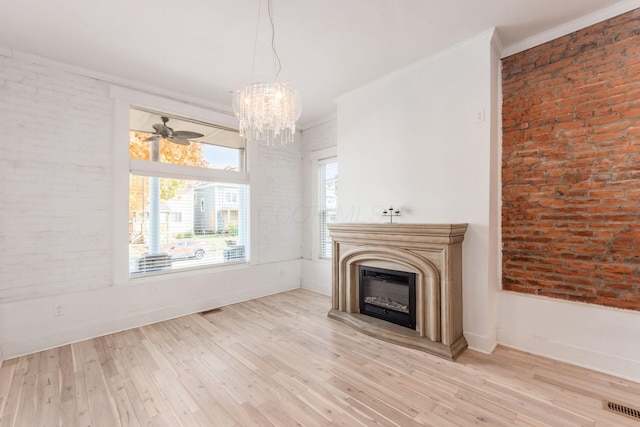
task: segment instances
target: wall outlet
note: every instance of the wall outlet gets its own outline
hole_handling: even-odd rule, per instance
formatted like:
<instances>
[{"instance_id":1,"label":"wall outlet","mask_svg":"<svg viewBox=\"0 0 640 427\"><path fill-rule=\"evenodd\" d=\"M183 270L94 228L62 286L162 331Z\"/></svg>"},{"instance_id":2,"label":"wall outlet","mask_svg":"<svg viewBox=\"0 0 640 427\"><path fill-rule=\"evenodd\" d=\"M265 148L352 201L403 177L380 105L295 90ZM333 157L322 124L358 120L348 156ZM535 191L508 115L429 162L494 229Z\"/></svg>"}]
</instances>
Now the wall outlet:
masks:
<instances>
[{"instance_id":1,"label":"wall outlet","mask_svg":"<svg viewBox=\"0 0 640 427\"><path fill-rule=\"evenodd\" d=\"M54 306L54 316L62 316L64 312L64 308L62 304L57 304L55 305Z\"/></svg>"},{"instance_id":2,"label":"wall outlet","mask_svg":"<svg viewBox=\"0 0 640 427\"><path fill-rule=\"evenodd\" d=\"M481 123L485 121L485 109L478 109L475 113L475 123Z\"/></svg>"}]
</instances>

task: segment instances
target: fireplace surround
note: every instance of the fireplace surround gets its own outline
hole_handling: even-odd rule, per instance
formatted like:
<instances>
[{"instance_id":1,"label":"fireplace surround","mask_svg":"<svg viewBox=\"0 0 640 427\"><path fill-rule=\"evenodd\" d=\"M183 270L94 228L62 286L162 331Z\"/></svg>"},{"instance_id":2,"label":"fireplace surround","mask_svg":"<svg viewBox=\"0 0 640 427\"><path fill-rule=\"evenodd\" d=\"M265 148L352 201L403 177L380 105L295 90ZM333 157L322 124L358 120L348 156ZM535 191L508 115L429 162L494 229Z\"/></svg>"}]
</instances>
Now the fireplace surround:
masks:
<instances>
[{"instance_id":1,"label":"fireplace surround","mask_svg":"<svg viewBox=\"0 0 640 427\"><path fill-rule=\"evenodd\" d=\"M328 316L364 333L393 343L425 351L454 361L468 345L463 335L462 312L462 242L468 224L394 224L340 223L328 225L333 240L332 277L332 306ZM360 308L360 266L368 266L376 269L400 271L415 275L415 329L410 328L361 313Z\"/></svg>"}]
</instances>

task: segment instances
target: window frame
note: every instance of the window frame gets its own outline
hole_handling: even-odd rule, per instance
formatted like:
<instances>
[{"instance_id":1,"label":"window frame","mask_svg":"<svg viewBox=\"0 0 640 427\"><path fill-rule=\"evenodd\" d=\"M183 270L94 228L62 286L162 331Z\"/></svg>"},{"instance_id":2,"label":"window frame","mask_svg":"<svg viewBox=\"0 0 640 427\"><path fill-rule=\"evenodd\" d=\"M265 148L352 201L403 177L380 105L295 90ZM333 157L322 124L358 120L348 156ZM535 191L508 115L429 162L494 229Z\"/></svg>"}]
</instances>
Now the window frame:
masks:
<instances>
[{"instance_id":1,"label":"window frame","mask_svg":"<svg viewBox=\"0 0 640 427\"><path fill-rule=\"evenodd\" d=\"M229 264L215 264L198 267L175 270L161 274L147 274L136 277L129 277L129 253L128 249L129 231L129 180L130 174L205 181L223 183L248 185L248 201L249 211L247 221L247 245L246 252L249 262L241 265L254 265L254 252L251 243L254 239L253 217L251 213L252 197L250 178L251 157L255 155L249 148L245 147L245 167L243 172L235 171L210 169L133 159L129 159L129 144L121 141L129 141L129 108L136 108L164 112L170 115L189 118L231 129L238 129L237 119L230 113L223 113L221 107L217 111L192 104L136 91L111 84L110 89L110 97L114 100L113 141L113 165L114 169L113 182L113 235L112 239L113 285L123 285L148 280L159 280L179 277L183 275L205 274L214 269L223 268Z\"/></svg>"},{"instance_id":2,"label":"window frame","mask_svg":"<svg viewBox=\"0 0 640 427\"><path fill-rule=\"evenodd\" d=\"M320 257L320 241L321 237L320 222L320 169L321 165L333 160L338 162L337 147L331 147L315 151L310 153L312 181L312 204L311 239L312 248L311 252L312 260L324 262L331 262L331 258Z\"/></svg>"}]
</instances>

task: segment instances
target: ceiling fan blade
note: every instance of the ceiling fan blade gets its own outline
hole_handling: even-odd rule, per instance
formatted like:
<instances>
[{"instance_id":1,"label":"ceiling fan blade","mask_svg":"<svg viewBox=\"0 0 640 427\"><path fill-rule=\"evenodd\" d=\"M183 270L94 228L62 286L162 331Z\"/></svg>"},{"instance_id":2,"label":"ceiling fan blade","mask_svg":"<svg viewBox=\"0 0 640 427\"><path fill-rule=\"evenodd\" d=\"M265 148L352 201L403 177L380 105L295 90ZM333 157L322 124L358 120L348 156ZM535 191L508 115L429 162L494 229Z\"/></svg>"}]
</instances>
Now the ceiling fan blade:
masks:
<instances>
[{"instance_id":1,"label":"ceiling fan blade","mask_svg":"<svg viewBox=\"0 0 640 427\"><path fill-rule=\"evenodd\" d=\"M144 139L145 142L150 141L155 141L161 138L161 135L152 135Z\"/></svg>"},{"instance_id":2,"label":"ceiling fan blade","mask_svg":"<svg viewBox=\"0 0 640 427\"><path fill-rule=\"evenodd\" d=\"M182 145L188 146L190 143L190 141L186 139L174 137L175 136L171 136L167 138L165 138L169 141L177 144Z\"/></svg>"},{"instance_id":3,"label":"ceiling fan blade","mask_svg":"<svg viewBox=\"0 0 640 427\"><path fill-rule=\"evenodd\" d=\"M186 139L190 139L203 137L204 135L200 133L188 131L173 131L172 136L177 138Z\"/></svg>"}]
</instances>

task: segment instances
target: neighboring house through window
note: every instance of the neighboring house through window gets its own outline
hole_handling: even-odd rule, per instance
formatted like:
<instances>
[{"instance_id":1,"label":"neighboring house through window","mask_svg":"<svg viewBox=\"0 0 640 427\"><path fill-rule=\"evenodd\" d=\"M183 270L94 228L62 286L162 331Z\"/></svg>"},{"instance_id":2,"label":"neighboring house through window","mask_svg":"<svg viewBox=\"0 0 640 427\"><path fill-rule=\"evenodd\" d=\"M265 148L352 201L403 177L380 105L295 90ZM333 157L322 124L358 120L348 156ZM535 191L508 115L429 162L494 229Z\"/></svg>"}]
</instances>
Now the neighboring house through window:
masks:
<instances>
[{"instance_id":1,"label":"neighboring house through window","mask_svg":"<svg viewBox=\"0 0 640 427\"><path fill-rule=\"evenodd\" d=\"M129 151L130 163L129 192L129 218L134 218L129 225L129 277L136 277L149 274L167 273L178 269L197 268L232 262L246 261L248 243L248 175L245 170L245 140L235 131L200 121L136 107L131 107L130 113Z\"/></svg>"}]
</instances>

